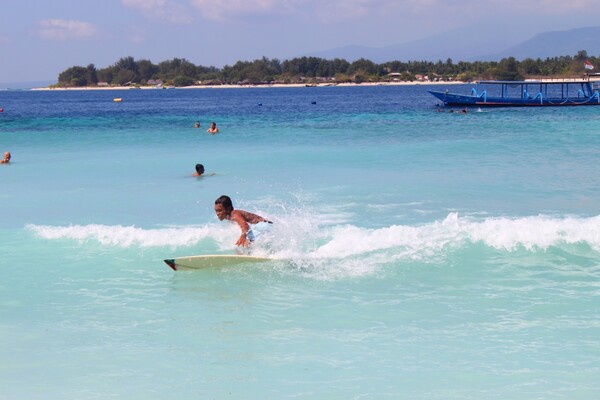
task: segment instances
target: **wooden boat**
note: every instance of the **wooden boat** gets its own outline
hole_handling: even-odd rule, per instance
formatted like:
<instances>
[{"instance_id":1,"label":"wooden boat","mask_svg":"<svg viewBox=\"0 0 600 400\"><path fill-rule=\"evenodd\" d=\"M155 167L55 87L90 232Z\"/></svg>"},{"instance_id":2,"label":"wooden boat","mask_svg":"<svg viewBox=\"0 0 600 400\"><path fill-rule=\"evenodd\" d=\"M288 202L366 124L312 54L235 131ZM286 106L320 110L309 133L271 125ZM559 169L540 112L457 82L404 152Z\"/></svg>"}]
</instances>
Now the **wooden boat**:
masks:
<instances>
[{"instance_id":1,"label":"wooden boat","mask_svg":"<svg viewBox=\"0 0 600 400\"><path fill-rule=\"evenodd\" d=\"M593 76L587 75L579 79L549 79L514 81L478 81L469 94L459 94L437 91L428 91L434 96L440 100L444 106L475 107L507 107L524 106L528 107L547 106L567 106L600 105L600 79L593 79L599 75L595 74Z\"/></svg>"}]
</instances>

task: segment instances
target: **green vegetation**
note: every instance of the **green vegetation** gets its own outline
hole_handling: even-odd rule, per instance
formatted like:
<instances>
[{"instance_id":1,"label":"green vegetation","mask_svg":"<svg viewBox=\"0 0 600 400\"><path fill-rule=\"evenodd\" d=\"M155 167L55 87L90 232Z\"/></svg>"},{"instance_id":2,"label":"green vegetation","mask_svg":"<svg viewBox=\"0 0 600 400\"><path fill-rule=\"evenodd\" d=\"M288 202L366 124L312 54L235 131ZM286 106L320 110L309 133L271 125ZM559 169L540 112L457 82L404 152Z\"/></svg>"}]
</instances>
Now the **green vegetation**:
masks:
<instances>
[{"instance_id":1,"label":"green vegetation","mask_svg":"<svg viewBox=\"0 0 600 400\"><path fill-rule=\"evenodd\" d=\"M553 77L560 78L581 76L584 72L584 61L589 60L595 65L600 66L600 58L588 56L586 50L581 50L574 57L565 56L542 59L526 59L519 61L512 57L503 59L499 62L466 62L462 61L455 64L451 59L436 62L420 61L392 61L377 65L370 60L362 59L350 63L342 59L329 60L316 57L301 57L281 62L277 59L264 58L251 61L239 61L232 66L226 66L222 68L197 66L187 60L178 58L160 62L157 66L148 60L136 60L132 57L124 57L111 66L103 69L96 69L92 63L86 67L76 66L71 67L59 74L57 86L61 87L130 85L134 86L147 85L171 85L175 86L237 84L246 85L281 83L297 83L310 84L323 83L413 81L426 79L434 81L467 81L482 79L519 80L525 78Z\"/></svg>"}]
</instances>

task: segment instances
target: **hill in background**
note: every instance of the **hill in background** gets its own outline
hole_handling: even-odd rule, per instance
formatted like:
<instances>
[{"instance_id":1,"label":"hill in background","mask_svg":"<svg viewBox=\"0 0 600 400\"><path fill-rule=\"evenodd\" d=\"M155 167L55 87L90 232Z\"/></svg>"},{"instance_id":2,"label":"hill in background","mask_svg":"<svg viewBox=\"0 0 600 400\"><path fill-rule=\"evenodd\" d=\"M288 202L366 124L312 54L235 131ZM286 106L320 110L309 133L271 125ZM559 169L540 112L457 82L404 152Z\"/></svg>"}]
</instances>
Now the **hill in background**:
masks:
<instances>
[{"instance_id":1,"label":"hill in background","mask_svg":"<svg viewBox=\"0 0 600 400\"><path fill-rule=\"evenodd\" d=\"M429 61L446 60L450 57L454 62L461 61L498 61L504 58L512 56L519 60L527 58L542 58L574 55L581 50L585 50L591 55L600 55L600 27L590 27L561 31L554 31L541 33L519 44L514 45L514 40L501 35L491 35L487 40L481 40L482 37L490 34L489 30L481 33L481 27L471 27L432 36L415 41L382 47L348 46L310 53L302 55L320 57L325 59L342 58L351 62L361 58L368 59L376 63L382 63L395 60L406 61L420 60ZM506 49L495 53L494 49Z\"/></svg>"},{"instance_id":2,"label":"hill in background","mask_svg":"<svg viewBox=\"0 0 600 400\"><path fill-rule=\"evenodd\" d=\"M498 53L478 57L478 60L483 61L498 60L512 56L519 60L527 58L542 58L555 57L563 55L574 55L580 50L586 50L588 54L595 56L600 55L600 27L588 27L564 31L556 31L543 33L539 34L524 42Z\"/></svg>"}]
</instances>

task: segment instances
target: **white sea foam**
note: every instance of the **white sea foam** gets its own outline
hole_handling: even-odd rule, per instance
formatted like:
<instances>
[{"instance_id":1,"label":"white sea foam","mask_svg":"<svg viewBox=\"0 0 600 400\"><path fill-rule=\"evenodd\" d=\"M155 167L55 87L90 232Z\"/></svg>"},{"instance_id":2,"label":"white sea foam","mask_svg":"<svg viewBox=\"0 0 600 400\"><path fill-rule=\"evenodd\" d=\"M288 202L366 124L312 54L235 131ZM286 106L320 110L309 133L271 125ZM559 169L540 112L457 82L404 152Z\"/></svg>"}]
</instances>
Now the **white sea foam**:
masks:
<instances>
[{"instance_id":1,"label":"white sea foam","mask_svg":"<svg viewBox=\"0 0 600 400\"><path fill-rule=\"evenodd\" d=\"M467 244L482 243L489 247L500 250L511 251L521 248L528 250L545 250L552 246L558 246L562 244L585 243L595 250L600 251L600 216L588 218L538 216L519 218L509 218L501 217L479 220L467 217L460 217L455 213L451 213L443 220L420 226L408 226L398 225L377 229L364 229L353 226L339 226L331 229L330 240L315 251L312 255L326 257L335 254L340 258L388 249L397 249L398 253L410 257L432 256L444 250L456 248Z\"/></svg>"},{"instance_id":2,"label":"white sea foam","mask_svg":"<svg viewBox=\"0 0 600 400\"><path fill-rule=\"evenodd\" d=\"M298 217L288 216L276 220L270 232L263 234L257 243L256 251L262 254L269 253L279 258L302 258L313 259L342 258L367 255L386 250L393 250L394 256L412 258L431 257L444 251L475 243L482 243L497 250L512 251L521 248L532 251L545 249L563 244L585 243L595 250L600 251L600 216L590 218L538 216L515 218L499 217L480 219L469 217L460 217L455 213L451 213L444 220L418 226L398 225L375 229L362 228L352 225L330 225L322 220L310 218L304 215ZM222 249L231 249L239 232L234 224L223 224L219 223L202 226L185 226L145 229L133 226L81 225L59 226L27 225L27 228L43 239L70 239L82 242L95 241L107 246L130 247L183 247L195 245L203 240L212 240Z\"/></svg>"},{"instance_id":3,"label":"white sea foam","mask_svg":"<svg viewBox=\"0 0 600 400\"><path fill-rule=\"evenodd\" d=\"M28 224L27 228L43 239L53 240L60 239L72 239L80 242L91 241L96 241L104 245L121 247L125 248L134 246L145 247L157 247L164 246L177 247L194 245L211 234L211 230L206 227L174 227L151 229L144 229L133 226L123 226L119 225L111 226L95 224L86 225L53 226Z\"/></svg>"}]
</instances>

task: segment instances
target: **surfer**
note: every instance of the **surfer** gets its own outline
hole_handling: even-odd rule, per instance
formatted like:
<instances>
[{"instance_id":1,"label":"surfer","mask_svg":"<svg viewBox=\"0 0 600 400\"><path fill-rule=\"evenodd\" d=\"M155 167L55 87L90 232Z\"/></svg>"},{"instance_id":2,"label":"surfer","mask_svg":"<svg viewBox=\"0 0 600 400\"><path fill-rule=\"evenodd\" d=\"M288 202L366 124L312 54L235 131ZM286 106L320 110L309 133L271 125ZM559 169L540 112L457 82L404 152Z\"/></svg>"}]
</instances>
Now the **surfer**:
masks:
<instances>
[{"instance_id":1,"label":"surfer","mask_svg":"<svg viewBox=\"0 0 600 400\"><path fill-rule=\"evenodd\" d=\"M196 121L194 125L194 128L200 128L200 122L198 121Z\"/></svg>"},{"instance_id":2,"label":"surfer","mask_svg":"<svg viewBox=\"0 0 600 400\"><path fill-rule=\"evenodd\" d=\"M209 129L207 131L208 133L215 134L219 132L219 129L217 127L215 122L211 122L210 125Z\"/></svg>"},{"instance_id":3,"label":"surfer","mask_svg":"<svg viewBox=\"0 0 600 400\"><path fill-rule=\"evenodd\" d=\"M258 215L242 210L234 210L231 198L225 195L223 195L215 200L215 212L219 220L228 220L237 223L241 230L241 234L236 244L237 246L246 247L250 245L255 239L254 235L250 227L250 224L254 225L263 222L272 224L272 222Z\"/></svg>"},{"instance_id":4,"label":"surfer","mask_svg":"<svg viewBox=\"0 0 600 400\"><path fill-rule=\"evenodd\" d=\"M6 164L10 163L11 157L11 153L8 151L7 150L4 154L4 157L1 161L0 159L0 164Z\"/></svg>"}]
</instances>

